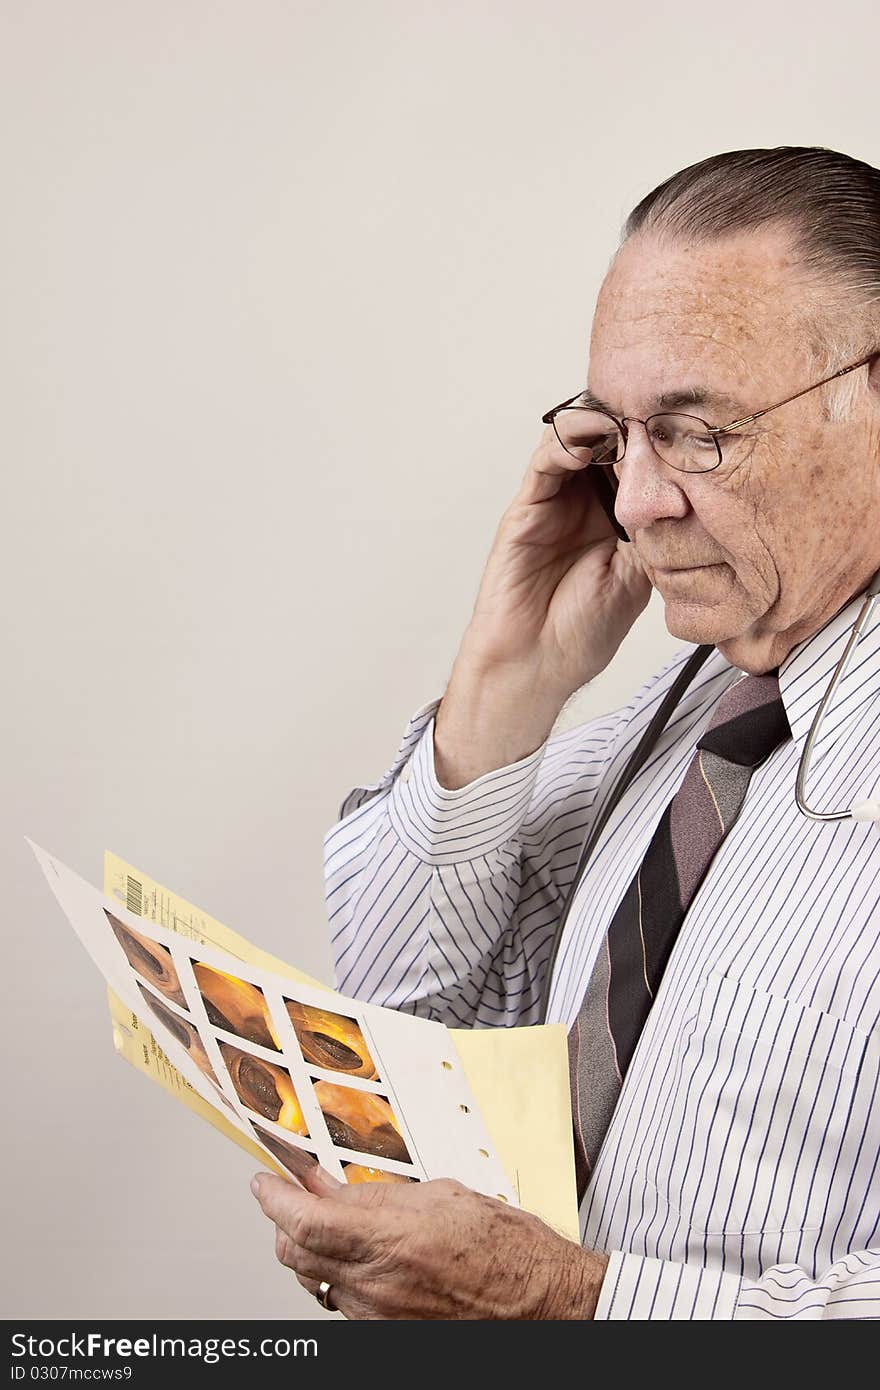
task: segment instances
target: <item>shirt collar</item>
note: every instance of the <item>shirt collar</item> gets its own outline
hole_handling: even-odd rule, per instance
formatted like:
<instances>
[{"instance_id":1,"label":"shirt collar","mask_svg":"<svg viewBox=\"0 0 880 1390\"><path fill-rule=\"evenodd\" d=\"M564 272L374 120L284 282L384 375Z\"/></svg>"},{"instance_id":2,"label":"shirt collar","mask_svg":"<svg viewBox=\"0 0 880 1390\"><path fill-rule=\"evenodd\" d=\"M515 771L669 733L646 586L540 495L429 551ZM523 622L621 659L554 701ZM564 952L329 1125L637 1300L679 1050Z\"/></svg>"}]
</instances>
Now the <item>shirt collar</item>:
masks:
<instances>
[{"instance_id":1,"label":"shirt collar","mask_svg":"<svg viewBox=\"0 0 880 1390\"><path fill-rule=\"evenodd\" d=\"M864 591L854 597L817 632L793 648L779 666L779 686L794 741L802 748L816 712L833 674L864 601ZM848 723L877 696L880 671L880 598L878 607L871 613L868 626L851 654L849 667L824 716L814 748L828 750Z\"/></svg>"}]
</instances>

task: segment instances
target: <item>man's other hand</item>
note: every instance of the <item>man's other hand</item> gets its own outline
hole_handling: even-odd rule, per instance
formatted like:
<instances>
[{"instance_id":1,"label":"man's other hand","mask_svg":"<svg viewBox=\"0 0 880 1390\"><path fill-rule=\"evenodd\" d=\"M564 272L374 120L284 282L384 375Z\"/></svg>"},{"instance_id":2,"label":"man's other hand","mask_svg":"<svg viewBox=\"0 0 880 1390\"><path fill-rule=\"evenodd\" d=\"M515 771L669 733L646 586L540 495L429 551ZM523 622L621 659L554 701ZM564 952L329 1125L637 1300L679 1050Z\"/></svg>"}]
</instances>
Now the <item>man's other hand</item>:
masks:
<instances>
[{"instance_id":1,"label":"man's other hand","mask_svg":"<svg viewBox=\"0 0 880 1390\"><path fill-rule=\"evenodd\" d=\"M331 1286L329 1304L351 1319L592 1319L608 1258L582 1249L533 1216L446 1179L414 1184L369 1183L347 1186L317 1166L309 1175L304 1189L269 1173L259 1173L250 1184L262 1210L276 1227L275 1253L280 1262L292 1270L304 1288L314 1296L322 1280Z\"/></svg>"}]
</instances>

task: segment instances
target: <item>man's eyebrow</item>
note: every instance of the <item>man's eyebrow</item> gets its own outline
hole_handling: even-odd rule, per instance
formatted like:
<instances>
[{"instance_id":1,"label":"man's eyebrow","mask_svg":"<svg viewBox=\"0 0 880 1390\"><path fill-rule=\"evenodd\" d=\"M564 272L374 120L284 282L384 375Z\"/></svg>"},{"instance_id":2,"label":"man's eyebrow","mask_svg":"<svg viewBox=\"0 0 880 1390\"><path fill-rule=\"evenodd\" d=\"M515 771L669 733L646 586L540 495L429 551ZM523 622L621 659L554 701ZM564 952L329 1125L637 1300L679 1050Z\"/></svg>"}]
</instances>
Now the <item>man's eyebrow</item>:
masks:
<instances>
[{"instance_id":1,"label":"man's eyebrow","mask_svg":"<svg viewBox=\"0 0 880 1390\"><path fill-rule=\"evenodd\" d=\"M577 404L585 406L586 408L598 410L616 417L620 418L617 410L602 400L588 389L585 389L577 399Z\"/></svg>"},{"instance_id":2,"label":"man's eyebrow","mask_svg":"<svg viewBox=\"0 0 880 1390\"><path fill-rule=\"evenodd\" d=\"M651 410L692 410L696 408L708 407L712 412L729 412L732 419L745 411L743 403L729 394L701 386L695 386L674 391L667 391L654 398L651 404ZM620 412L588 389L581 394L579 402L589 408L600 410L620 419Z\"/></svg>"},{"instance_id":3,"label":"man's eyebrow","mask_svg":"<svg viewBox=\"0 0 880 1390\"><path fill-rule=\"evenodd\" d=\"M728 410L735 416L742 413L744 409L743 404L731 395L702 386L697 386L681 390L663 393L654 400L658 408L666 410L677 410L708 406L712 410Z\"/></svg>"}]
</instances>

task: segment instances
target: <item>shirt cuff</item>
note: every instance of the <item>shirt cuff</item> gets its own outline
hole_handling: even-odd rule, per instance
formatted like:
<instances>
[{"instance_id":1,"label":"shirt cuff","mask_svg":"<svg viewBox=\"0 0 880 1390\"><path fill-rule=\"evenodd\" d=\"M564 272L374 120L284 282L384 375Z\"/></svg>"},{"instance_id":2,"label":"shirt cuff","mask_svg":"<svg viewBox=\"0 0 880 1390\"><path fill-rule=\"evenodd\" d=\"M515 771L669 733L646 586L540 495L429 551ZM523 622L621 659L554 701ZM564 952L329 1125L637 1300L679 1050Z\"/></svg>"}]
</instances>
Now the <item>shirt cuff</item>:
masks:
<instances>
[{"instance_id":1,"label":"shirt cuff","mask_svg":"<svg viewBox=\"0 0 880 1390\"><path fill-rule=\"evenodd\" d=\"M614 1251L610 1257L595 1315L597 1320L733 1320L742 1282L739 1276L695 1266Z\"/></svg>"},{"instance_id":2,"label":"shirt cuff","mask_svg":"<svg viewBox=\"0 0 880 1390\"><path fill-rule=\"evenodd\" d=\"M432 865L454 864L484 856L509 842L520 829L531 800L546 743L516 763L486 773L460 789L442 788L436 777L433 738L437 700L392 787L389 802L389 819L402 844L421 861Z\"/></svg>"},{"instance_id":3,"label":"shirt cuff","mask_svg":"<svg viewBox=\"0 0 880 1390\"><path fill-rule=\"evenodd\" d=\"M422 735L429 721L433 730L433 717L440 703L442 697L437 697L423 704L410 718L393 762L376 782L355 787L346 795L339 808L338 819L342 820L391 785L398 773L408 761L413 750Z\"/></svg>"}]
</instances>

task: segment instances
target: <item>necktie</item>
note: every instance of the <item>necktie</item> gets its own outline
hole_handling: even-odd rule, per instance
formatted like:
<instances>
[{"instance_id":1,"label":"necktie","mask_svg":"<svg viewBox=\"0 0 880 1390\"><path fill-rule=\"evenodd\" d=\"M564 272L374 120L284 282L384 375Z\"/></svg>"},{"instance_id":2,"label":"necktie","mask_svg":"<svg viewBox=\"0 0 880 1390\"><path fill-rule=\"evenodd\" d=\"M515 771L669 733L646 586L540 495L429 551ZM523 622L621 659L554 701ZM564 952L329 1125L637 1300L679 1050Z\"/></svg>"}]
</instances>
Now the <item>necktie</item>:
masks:
<instances>
[{"instance_id":1,"label":"necktie","mask_svg":"<svg viewBox=\"0 0 880 1390\"><path fill-rule=\"evenodd\" d=\"M741 810L751 774L791 734L779 690L777 670L758 676L744 675L725 692L698 744L681 786L667 806L639 867L613 917L600 950L579 1013L568 1036L578 1195L581 1199L614 1110L626 1071L651 1007L684 916L719 846Z\"/></svg>"}]
</instances>

